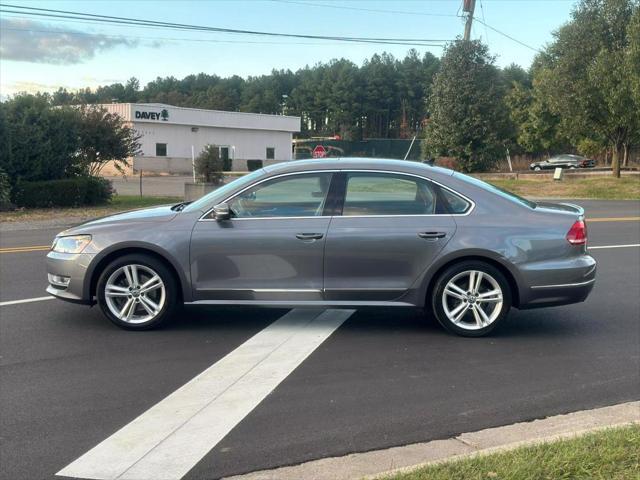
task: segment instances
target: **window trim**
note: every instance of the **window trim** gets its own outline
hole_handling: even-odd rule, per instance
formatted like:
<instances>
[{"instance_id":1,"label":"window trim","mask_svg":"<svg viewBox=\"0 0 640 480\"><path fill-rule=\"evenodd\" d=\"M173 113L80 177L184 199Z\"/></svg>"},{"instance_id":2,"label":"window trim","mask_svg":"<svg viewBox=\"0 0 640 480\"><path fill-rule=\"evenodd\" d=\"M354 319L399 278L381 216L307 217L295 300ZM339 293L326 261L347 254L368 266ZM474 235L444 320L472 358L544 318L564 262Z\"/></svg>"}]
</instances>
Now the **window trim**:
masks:
<instances>
[{"instance_id":1,"label":"window trim","mask_svg":"<svg viewBox=\"0 0 640 480\"><path fill-rule=\"evenodd\" d=\"M340 175L333 175L329 189L325 201L325 208L322 215L316 216L284 217L259 217L231 218L232 221L270 220L328 218L380 218L413 217L440 217L444 215L448 215L454 217L462 217L470 215L475 209L476 203L468 197L449 187L429 178L416 174L391 170L361 169L322 169L318 170L313 170L283 173L278 175L270 176L253 183L230 195L226 198L218 203L227 203L244 192L264 182L282 177L305 174L320 173L357 173L361 172L368 173L382 173L402 175L418 178L432 183L438 187L449 191L469 202L471 206L464 214L414 214L392 215L364 215L358 216L326 215L328 203L334 211L336 205L340 206L343 204L346 192L346 182L342 182L345 188L341 192L342 196L337 199L335 197L331 199L334 187L335 179L340 177ZM214 218L205 218L213 212L213 206L201 216L197 221L218 221ZM346 178L346 175L341 178Z\"/></svg>"}]
</instances>

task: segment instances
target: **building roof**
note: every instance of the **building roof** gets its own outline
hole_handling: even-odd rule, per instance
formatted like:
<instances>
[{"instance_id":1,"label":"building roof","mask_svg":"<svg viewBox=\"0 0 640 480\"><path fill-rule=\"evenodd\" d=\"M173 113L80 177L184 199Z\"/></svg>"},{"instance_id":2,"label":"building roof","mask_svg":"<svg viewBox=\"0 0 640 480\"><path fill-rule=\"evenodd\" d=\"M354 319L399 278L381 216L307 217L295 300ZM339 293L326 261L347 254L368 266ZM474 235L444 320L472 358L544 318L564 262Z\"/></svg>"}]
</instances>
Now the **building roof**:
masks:
<instances>
[{"instance_id":1,"label":"building roof","mask_svg":"<svg viewBox=\"0 0 640 480\"><path fill-rule=\"evenodd\" d=\"M300 117L292 116L266 114L243 112L236 112L180 107L159 103L113 103L100 105L111 112L120 115L125 121L148 124L174 124L201 127L211 127L292 132L300 132Z\"/></svg>"}]
</instances>

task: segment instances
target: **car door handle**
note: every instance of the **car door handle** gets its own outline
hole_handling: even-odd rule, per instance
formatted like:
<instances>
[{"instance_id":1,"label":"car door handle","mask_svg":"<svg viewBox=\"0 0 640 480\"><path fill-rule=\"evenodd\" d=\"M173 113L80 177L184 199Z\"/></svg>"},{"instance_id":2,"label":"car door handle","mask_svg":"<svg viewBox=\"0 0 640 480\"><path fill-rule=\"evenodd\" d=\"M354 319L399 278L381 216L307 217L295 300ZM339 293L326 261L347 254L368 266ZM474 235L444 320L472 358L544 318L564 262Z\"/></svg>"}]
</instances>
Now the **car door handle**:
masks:
<instances>
[{"instance_id":1,"label":"car door handle","mask_svg":"<svg viewBox=\"0 0 640 480\"><path fill-rule=\"evenodd\" d=\"M320 233L299 233L295 235L297 239L305 241L312 240L318 240L323 238L324 234Z\"/></svg>"},{"instance_id":2,"label":"car door handle","mask_svg":"<svg viewBox=\"0 0 640 480\"><path fill-rule=\"evenodd\" d=\"M427 239L438 239L443 238L446 236L446 232L419 232L418 235L420 238Z\"/></svg>"}]
</instances>

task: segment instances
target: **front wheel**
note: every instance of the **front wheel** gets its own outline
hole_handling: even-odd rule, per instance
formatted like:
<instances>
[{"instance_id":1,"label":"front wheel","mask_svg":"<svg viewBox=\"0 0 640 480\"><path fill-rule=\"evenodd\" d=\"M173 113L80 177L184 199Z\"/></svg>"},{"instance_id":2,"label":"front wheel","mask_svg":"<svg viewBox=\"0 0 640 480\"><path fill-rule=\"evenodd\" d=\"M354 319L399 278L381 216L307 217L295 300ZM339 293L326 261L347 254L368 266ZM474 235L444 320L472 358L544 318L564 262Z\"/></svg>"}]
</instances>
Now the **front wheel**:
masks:
<instances>
[{"instance_id":1,"label":"front wheel","mask_svg":"<svg viewBox=\"0 0 640 480\"><path fill-rule=\"evenodd\" d=\"M477 337L485 335L494 330L505 318L511 306L511 293L508 282L502 273L496 268L486 263L477 261L467 261L452 266L443 272L436 282L431 299L435 316L441 325L450 332L458 335L470 337Z\"/></svg>"},{"instance_id":2,"label":"front wheel","mask_svg":"<svg viewBox=\"0 0 640 480\"><path fill-rule=\"evenodd\" d=\"M169 319L175 309L177 301L177 282L173 275L162 262L152 257L145 255L132 254L121 257L110 263L101 274L97 284L97 299L102 312L116 325L122 328L133 330L144 330L157 327Z\"/></svg>"},{"instance_id":3,"label":"front wheel","mask_svg":"<svg viewBox=\"0 0 640 480\"><path fill-rule=\"evenodd\" d=\"M541 171L541 167L537 166L532 170L537 171Z\"/></svg>"}]
</instances>

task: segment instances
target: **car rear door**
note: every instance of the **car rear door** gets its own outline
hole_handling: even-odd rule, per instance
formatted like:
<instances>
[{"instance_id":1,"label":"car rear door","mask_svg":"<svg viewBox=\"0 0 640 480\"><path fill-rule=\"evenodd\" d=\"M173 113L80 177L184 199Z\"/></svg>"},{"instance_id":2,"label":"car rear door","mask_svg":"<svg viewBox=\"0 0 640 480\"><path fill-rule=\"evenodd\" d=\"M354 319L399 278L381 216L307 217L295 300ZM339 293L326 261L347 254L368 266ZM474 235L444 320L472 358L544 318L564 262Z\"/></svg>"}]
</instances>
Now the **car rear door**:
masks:
<instances>
[{"instance_id":1,"label":"car rear door","mask_svg":"<svg viewBox=\"0 0 640 480\"><path fill-rule=\"evenodd\" d=\"M332 176L332 172L298 173L267 180L245 190L227 202L233 212L231 220L218 221L208 216L198 221L193 231L191 245L191 271L194 300L321 300L323 284L323 258L326 235L330 220L323 212Z\"/></svg>"},{"instance_id":2,"label":"car rear door","mask_svg":"<svg viewBox=\"0 0 640 480\"><path fill-rule=\"evenodd\" d=\"M401 173L349 171L340 173L339 181L342 186L342 204L331 221L326 240L324 267L324 279L325 300L372 301L392 300L403 295L430 264L455 233L456 227L454 219L442 207L436 186L423 178Z\"/></svg>"}]
</instances>

